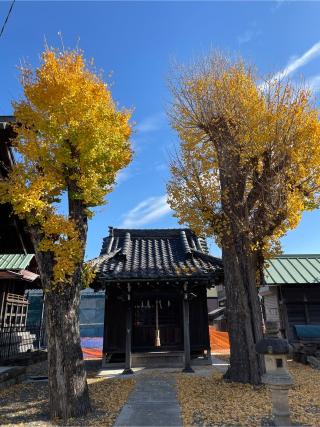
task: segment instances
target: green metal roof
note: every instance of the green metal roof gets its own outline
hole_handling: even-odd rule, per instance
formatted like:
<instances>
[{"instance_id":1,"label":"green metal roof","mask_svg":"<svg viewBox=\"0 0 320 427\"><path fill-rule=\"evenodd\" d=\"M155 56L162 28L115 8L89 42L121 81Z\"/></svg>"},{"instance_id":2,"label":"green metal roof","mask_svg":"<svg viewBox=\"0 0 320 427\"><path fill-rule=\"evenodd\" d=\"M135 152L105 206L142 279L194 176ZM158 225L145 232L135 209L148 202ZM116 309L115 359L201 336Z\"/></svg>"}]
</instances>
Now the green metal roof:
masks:
<instances>
[{"instance_id":1,"label":"green metal roof","mask_svg":"<svg viewBox=\"0 0 320 427\"><path fill-rule=\"evenodd\" d=\"M0 270L21 270L25 269L29 265L31 261L34 256L34 254L0 254Z\"/></svg>"},{"instance_id":2,"label":"green metal roof","mask_svg":"<svg viewBox=\"0 0 320 427\"><path fill-rule=\"evenodd\" d=\"M313 254L309 255L301 254L292 254L288 255L281 255L267 261L265 271L265 279L267 285L288 284L311 284L320 283L320 254Z\"/></svg>"}]
</instances>

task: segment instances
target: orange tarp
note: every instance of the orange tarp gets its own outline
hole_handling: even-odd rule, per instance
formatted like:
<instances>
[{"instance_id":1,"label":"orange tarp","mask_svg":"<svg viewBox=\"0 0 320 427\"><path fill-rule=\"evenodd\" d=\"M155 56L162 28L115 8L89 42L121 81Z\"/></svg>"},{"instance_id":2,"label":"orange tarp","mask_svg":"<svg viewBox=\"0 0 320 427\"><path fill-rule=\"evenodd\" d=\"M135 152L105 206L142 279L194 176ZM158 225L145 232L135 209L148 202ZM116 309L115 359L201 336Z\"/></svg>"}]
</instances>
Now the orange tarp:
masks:
<instances>
[{"instance_id":1,"label":"orange tarp","mask_svg":"<svg viewBox=\"0 0 320 427\"><path fill-rule=\"evenodd\" d=\"M102 351L101 349L87 348L82 348L83 355L84 359L98 358L102 358Z\"/></svg>"},{"instance_id":2,"label":"orange tarp","mask_svg":"<svg viewBox=\"0 0 320 427\"><path fill-rule=\"evenodd\" d=\"M223 332L215 330L215 328L209 325L210 345L212 353L219 354L229 354L230 350L229 337L227 332ZM102 358L102 348L94 348L82 347L83 354L85 359L96 358Z\"/></svg>"},{"instance_id":3,"label":"orange tarp","mask_svg":"<svg viewBox=\"0 0 320 427\"><path fill-rule=\"evenodd\" d=\"M209 326L210 344L212 353L221 354L229 354L230 350L230 348L228 332L223 332L215 330L212 326Z\"/></svg>"}]
</instances>

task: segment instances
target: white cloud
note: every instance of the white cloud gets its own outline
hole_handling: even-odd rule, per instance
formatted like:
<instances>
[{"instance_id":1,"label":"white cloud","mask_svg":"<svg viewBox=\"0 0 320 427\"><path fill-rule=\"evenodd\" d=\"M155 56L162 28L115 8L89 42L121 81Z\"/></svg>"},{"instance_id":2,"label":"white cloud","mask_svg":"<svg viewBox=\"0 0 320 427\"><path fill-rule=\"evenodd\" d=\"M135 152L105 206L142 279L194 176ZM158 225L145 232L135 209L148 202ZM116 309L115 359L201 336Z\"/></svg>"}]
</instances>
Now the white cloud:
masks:
<instances>
[{"instance_id":1,"label":"white cloud","mask_svg":"<svg viewBox=\"0 0 320 427\"><path fill-rule=\"evenodd\" d=\"M131 178L132 174L128 169L123 169L119 171L117 175L116 180L117 185L119 185L124 182Z\"/></svg>"},{"instance_id":2,"label":"white cloud","mask_svg":"<svg viewBox=\"0 0 320 427\"><path fill-rule=\"evenodd\" d=\"M257 29L257 25L256 21L252 21L249 25L249 29L248 27L243 33L238 36L238 41L239 45L250 42L253 39L257 37L261 34L261 31Z\"/></svg>"},{"instance_id":3,"label":"white cloud","mask_svg":"<svg viewBox=\"0 0 320 427\"><path fill-rule=\"evenodd\" d=\"M320 41L316 43L309 49L299 57L295 56L291 59L286 67L282 70L274 74L271 78L271 82L274 81L281 80L287 77L292 74L300 68L304 66L308 63L315 58L320 55ZM307 86L314 91L319 90L319 80L318 76L314 76L307 81ZM267 82L263 82L259 84L259 88L264 92L268 86Z\"/></svg>"},{"instance_id":4,"label":"white cloud","mask_svg":"<svg viewBox=\"0 0 320 427\"><path fill-rule=\"evenodd\" d=\"M273 6L271 7L271 11L274 12L280 8L286 1L287 0L276 0L276 1L271 3L273 3Z\"/></svg>"},{"instance_id":5,"label":"white cloud","mask_svg":"<svg viewBox=\"0 0 320 427\"><path fill-rule=\"evenodd\" d=\"M281 71L280 71L273 76L273 79L278 80L280 80L288 76L296 71L300 68L304 66L311 61L311 60L320 55L320 41L316 43L308 50L302 55L290 61L288 65Z\"/></svg>"},{"instance_id":6,"label":"white cloud","mask_svg":"<svg viewBox=\"0 0 320 427\"><path fill-rule=\"evenodd\" d=\"M142 133L153 132L161 129L165 124L166 117L164 113L160 112L150 116L146 118L139 123L137 125L137 132L141 134Z\"/></svg>"},{"instance_id":7,"label":"white cloud","mask_svg":"<svg viewBox=\"0 0 320 427\"><path fill-rule=\"evenodd\" d=\"M239 44L243 44L248 42L252 40L252 39L255 34L256 33L252 30L246 30L244 33L238 36L238 42Z\"/></svg>"},{"instance_id":8,"label":"white cloud","mask_svg":"<svg viewBox=\"0 0 320 427\"><path fill-rule=\"evenodd\" d=\"M166 195L162 196L156 197L151 197L141 202L132 209L126 214L125 214L120 228L134 228L142 226L151 223L164 216L168 214L171 210L167 202L167 196Z\"/></svg>"},{"instance_id":9,"label":"white cloud","mask_svg":"<svg viewBox=\"0 0 320 427\"><path fill-rule=\"evenodd\" d=\"M306 86L312 90L314 92L318 92L320 89L320 75L316 75L310 78L306 81Z\"/></svg>"},{"instance_id":10,"label":"white cloud","mask_svg":"<svg viewBox=\"0 0 320 427\"><path fill-rule=\"evenodd\" d=\"M160 172L164 171L168 171L169 170L168 165L169 164L163 163L158 163L154 166L155 170L156 170Z\"/></svg>"}]
</instances>

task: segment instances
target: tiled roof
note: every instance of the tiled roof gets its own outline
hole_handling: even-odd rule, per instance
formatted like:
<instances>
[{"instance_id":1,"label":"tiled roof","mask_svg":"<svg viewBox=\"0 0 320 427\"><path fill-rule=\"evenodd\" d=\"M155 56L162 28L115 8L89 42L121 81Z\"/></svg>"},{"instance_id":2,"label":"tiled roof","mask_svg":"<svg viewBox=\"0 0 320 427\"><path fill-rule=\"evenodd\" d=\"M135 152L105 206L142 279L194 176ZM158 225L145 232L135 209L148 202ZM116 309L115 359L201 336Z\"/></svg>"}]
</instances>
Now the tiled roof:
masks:
<instances>
[{"instance_id":1,"label":"tiled roof","mask_svg":"<svg viewBox=\"0 0 320 427\"><path fill-rule=\"evenodd\" d=\"M267 285L288 284L311 284L320 283L320 254L308 255L302 255L281 255L267 261L267 265L265 269L265 280Z\"/></svg>"},{"instance_id":2,"label":"tiled roof","mask_svg":"<svg viewBox=\"0 0 320 427\"><path fill-rule=\"evenodd\" d=\"M4 129L11 123L15 122L15 117L13 116L0 116L0 129Z\"/></svg>"},{"instance_id":3,"label":"tiled roof","mask_svg":"<svg viewBox=\"0 0 320 427\"><path fill-rule=\"evenodd\" d=\"M0 270L22 270L27 268L34 256L33 254L0 254Z\"/></svg>"},{"instance_id":4,"label":"tiled roof","mask_svg":"<svg viewBox=\"0 0 320 427\"><path fill-rule=\"evenodd\" d=\"M96 282L112 281L157 279L161 280L192 278L206 279L213 283L221 280L222 265L221 260L210 255L205 240L197 237L190 229L116 229L110 228L110 235L104 239L100 256L89 262L96 268Z\"/></svg>"}]
</instances>

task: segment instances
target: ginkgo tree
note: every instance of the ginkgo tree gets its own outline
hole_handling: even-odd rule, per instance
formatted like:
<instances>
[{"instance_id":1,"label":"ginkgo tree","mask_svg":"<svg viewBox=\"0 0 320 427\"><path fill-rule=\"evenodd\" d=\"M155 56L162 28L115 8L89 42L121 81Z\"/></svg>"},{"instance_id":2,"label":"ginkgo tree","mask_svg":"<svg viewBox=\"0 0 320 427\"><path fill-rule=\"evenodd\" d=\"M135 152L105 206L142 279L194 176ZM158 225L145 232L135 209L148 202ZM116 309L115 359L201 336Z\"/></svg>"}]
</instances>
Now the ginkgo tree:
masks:
<instances>
[{"instance_id":1,"label":"ginkgo tree","mask_svg":"<svg viewBox=\"0 0 320 427\"><path fill-rule=\"evenodd\" d=\"M22 99L13 103L16 122L14 126L15 137L12 142L18 161L14 164L7 180L1 183L1 201L11 203L14 213L26 220L34 243L36 259L40 272L45 298L46 321L48 342L49 386L50 417L70 418L86 414L91 409L80 342L79 325L79 311L80 289L87 284L93 273L83 263L87 236L88 220L93 214L93 208L104 203L106 195L111 191L118 171L130 162L132 155L129 137L131 133L130 112L118 109L113 99L109 88L94 68L92 61L87 62L80 50L57 50L48 48L43 52L40 66L35 70L29 67L21 68L21 82L24 94ZM63 200L67 200L67 215L60 214L59 206Z\"/></svg>"},{"instance_id":2,"label":"ginkgo tree","mask_svg":"<svg viewBox=\"0 0 320 427\"><path fill-rule=\"evenodd\" d=\"M257 289L264 280L263 269L265 260L280 249L279 239L289 230L295 228L299 222L303 211L318 206L320 175L320 135L319 112L315 105L310 91L306 88L273 78L260 79L253 68L240 59L230 59L218 51L191 66L178 67L170 82L173 100L170 115L172 125L180 137L180 150L171 163L171 178L168 184L169 204L181 222L189 224L197 233L214 237L222 249L227 318L231 349L230 367L225 377L233 381L259 384L264 369L263 362L255 351L255 344L262 336L262 318Z\"/></svg>"}]
</instances>

